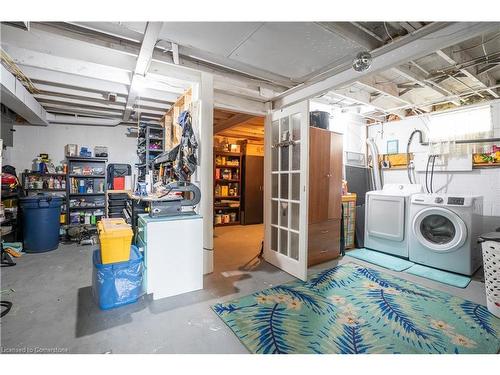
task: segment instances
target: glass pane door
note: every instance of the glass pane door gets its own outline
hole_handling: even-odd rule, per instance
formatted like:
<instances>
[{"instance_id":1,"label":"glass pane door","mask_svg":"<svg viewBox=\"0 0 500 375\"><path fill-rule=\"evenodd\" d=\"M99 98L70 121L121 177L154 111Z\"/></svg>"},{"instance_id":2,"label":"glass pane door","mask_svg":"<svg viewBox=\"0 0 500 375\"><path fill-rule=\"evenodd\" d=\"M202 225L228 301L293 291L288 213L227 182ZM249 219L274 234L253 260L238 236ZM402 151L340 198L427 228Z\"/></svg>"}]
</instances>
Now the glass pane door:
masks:
<instances>
[{"instance_id":1,"label":"glass pane door","mask_svg":"<svg viewBox=\"0 0 500 375\"><path fill-rule=\"evenodd\" d=\"M267 261L297 277L305 280L307 276L307 209L306 188L308 175L306 167L308 152L308 103L304 102L273 113L266 123L266 141L266 155L270 155L266 172L268 191L266 198L266 233L265 250L264 254Z\"/></svg>"}]
</instances>

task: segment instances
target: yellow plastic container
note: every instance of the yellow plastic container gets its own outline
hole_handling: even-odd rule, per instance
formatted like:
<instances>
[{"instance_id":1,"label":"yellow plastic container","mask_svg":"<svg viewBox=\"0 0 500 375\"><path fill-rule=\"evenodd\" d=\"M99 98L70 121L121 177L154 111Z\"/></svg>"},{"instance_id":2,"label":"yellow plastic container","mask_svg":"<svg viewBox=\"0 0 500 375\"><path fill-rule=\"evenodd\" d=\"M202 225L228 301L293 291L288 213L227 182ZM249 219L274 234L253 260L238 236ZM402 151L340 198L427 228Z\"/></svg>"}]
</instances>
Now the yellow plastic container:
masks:
<instances>
[{"instance_id":1,"label":"yellow plastic container","mask_svg":"<svg viewBox=\"0 0 500 375\"><path fill-rule=\"evenodd\" d=\"M131 227L122 219L103 218L102 220L97 223L98 230L101 247L100 246L102 264L107 264L128 261L130 257L130 251L133 234Z\"/></svg>"}]
</instances>

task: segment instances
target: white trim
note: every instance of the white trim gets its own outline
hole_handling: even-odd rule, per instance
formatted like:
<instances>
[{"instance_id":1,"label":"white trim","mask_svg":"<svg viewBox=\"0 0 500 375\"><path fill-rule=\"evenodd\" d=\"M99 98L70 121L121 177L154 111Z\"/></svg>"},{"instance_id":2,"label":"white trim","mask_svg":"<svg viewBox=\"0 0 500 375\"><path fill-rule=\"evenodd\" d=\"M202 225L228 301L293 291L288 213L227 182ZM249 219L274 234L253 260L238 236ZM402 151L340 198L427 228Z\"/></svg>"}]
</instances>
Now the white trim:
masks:
<instances>
[{"instance_id":1,"label":"white trim","mask_svg":"<svg viewBox=\"0 0 500 375\"><path fill-rule=\"evenodd\" d=\"M308 190L309 136L309 101L305 101L273 112L266 116L265 129L265 185L264 222L265 228L264 257L268 262L302 280L307 281L308 255ZM300 149L300 171L271 171L272 144L272 122L291 116L297 113L301 114L300 128L301 132L299 145ZM271 176L284 175L292 176L297 173L300 177L300 200L272 198L271 193ZM271 222L272 217L271 212L272 206L271 202L288 203L290 208L292 203L300 204L299 231L291 228L292 215L290 209L287 216L288 222L286 227ZM280 231L284 230L287 234L287 255L271 249L271 234L272 228L276 228L278 232L278 249L281 241ZM290 253L291 233L298 234L299 239L298 250L298 259L292 258ZM292 184L288 183L288 197L291 198ZM281 152L278 152L278 165L281 165ZM288 130L292 130L292 122L290 121ZM278 191L282 180L278 179Z\"/></svg>"}]
</instances>

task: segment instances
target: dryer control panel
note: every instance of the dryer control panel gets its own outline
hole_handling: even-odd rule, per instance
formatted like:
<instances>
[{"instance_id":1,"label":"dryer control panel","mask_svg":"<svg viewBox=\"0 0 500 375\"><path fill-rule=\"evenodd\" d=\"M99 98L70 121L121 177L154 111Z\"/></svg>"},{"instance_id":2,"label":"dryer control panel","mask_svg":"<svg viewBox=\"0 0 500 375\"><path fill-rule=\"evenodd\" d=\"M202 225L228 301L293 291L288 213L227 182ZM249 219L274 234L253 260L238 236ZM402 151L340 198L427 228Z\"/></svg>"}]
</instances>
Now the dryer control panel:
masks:
<instances>
[{"instance_id":1,"label":"dryer control panel","mask_svg":"<svg viewBox=\"0 0 500 375\"><path fill-rule=\"evenodd\" d=\"M448 197L447 204L452 205L464 205L464 197Z\"/></svg>"}]
</instances>

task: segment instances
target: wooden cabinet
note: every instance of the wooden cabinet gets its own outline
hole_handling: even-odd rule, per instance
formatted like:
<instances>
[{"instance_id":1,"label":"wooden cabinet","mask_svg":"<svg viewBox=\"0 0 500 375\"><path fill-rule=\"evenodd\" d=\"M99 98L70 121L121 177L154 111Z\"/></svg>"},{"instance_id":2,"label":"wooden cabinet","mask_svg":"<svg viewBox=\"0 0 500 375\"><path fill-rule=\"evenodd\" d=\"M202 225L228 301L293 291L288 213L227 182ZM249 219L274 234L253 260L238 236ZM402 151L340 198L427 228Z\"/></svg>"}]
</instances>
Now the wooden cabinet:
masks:
<instances>
[{"instance_id":1,"label":"wooden cabinet","mask_svg":"<svg viewBox=\"0 0 500 375\"><path fill-rule=\"evenodd\" d=\"M342 164L343 142L341 134L322 129L310 127L309 162L309 201L308 234L308 264L312 265L324 262L338 257L340 252L340 228L341 216Z\"/></svg>"}]
</instances>

